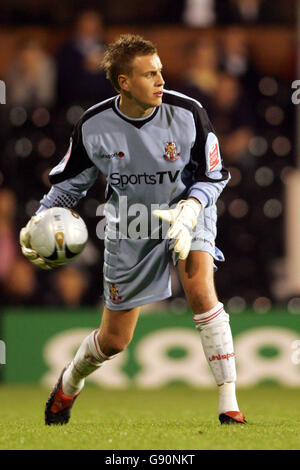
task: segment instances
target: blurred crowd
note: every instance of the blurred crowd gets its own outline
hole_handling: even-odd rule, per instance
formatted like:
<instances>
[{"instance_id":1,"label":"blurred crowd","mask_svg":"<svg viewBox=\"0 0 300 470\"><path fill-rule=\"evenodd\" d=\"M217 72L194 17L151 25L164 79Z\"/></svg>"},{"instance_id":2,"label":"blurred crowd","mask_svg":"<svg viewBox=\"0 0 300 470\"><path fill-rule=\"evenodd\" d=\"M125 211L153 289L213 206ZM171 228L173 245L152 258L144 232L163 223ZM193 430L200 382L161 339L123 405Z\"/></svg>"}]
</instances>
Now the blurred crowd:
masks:
<instances>
[{"instance_id":1,"label":"blurred crowd","mask_svg":"<svg viewBox=\"0 0 300 470\"><path fill-rule=\"evenodd\" d=\"M246 25L261 24L292 24L295 20L294 10L288 4L292 4L295 0L170 0L153 0L149 2L140 2L140 0L113 0L60 0L52 0L50 6L48 1L30 0L23 2L16 0L2 0L0 6L0 22L4 24L33 24L55 26L65 26L73 18L77 11L83 8L92 8L101 10L106 24L112 25L151 24L185 24L192 27L204 27L217 25L238 24Z\"/></svg>"},{"instance_id":2,"label":"blurred crowd","mask_svg":"<svg viewBox=\"0 0 300 470\"><path fill-rule=\"evenodd\" d=\"M249 48L244 30L240 25L263 21L266 7L275 22L281 3L262 0L233 0L228 2L208 0L189 0L181 3L180 18L190 26L210 26L221 21L235 24L225 30L221 42L212 36L187 45L186 55L187 65L177 78L176 89L200 101L207 110L220 141L224 161L233 177L218 203L219 219L218 244L224 252L227 260L216 274L217 287L221 298L235 306L259 305L266 308L283 300L274 289L275 262L283 256L283 216L282 189L285 177L294 163L292 151L293 129L293 111L291 106L288 83L281 77L263 76L257 69ZM18 231L35 212L44 193L49 190L48 173L65 153L73 126L86 108L115 94L99 65L106 46L102 15L89 8L78 15L68 40L62 43L54 56L49 53L42 43L28 39L17 44L17 50L6 71L7 105L0 107L1 137L5 144L0 153L0 292L2 305L33 305L77 307L83 305L98 305L101 301L103 242L96 237L97 206L104 201L105 180L102 176L77 208L87 223L90 235L88 246L80 258L69 266L48 272L38 270L22 257L18 244ZM172 270L175 298L169 301L181 306L183 293ZM22 14L19 2L10 2L10 8L16 8ZM161 0L162 9L172 3ZM5 10L5 1L0 8L2 15ZM103 10L107 12L108 6L104 3ZM28 5L37 3L31 0Z\"/></svg>"}]
</instances>

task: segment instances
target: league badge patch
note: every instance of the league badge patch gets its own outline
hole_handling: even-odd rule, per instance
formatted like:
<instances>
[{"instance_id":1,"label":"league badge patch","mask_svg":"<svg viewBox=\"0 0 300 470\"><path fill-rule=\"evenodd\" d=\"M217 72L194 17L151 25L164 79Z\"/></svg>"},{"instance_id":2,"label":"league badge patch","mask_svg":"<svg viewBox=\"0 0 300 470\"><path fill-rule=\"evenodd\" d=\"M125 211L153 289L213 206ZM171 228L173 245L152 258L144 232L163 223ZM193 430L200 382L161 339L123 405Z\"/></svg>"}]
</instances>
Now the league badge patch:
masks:
<instances>
[{"instance_id":1,"label":"league badge patch","mask_svg":"<svg viewBox=\"0 0 300 470\"><path fill-rule=\"evenodd\" d=\"M122 299L122 296L119 296L119 293L118 288L115 283L111 283L110 286L109 293L110 291L110 300L115 303L119 303Z\"/></svg>"},{"instance_id":2,"label":"league badge patch","mask_svg":"<svg viewBox=\"0 0 300 470\"><path fill-rule=\"evenodd\" d=\"M63 168L65 168L71 155L72 147L72 137L70 140L70 144L66 154L65 155L61 163L63 164Z\"/></svg>"},{"instance_id":3,"label":"league badge patch","mask_svg":"<svg viewBox=\"0 0 300 470\"><path fill-rule=\"evenodd\" d=\"M218 145L219 144L215 143L214 144L210 150L209 152L208 161L208 172L212 171L220 162L220 155Z\"/></svg>"},{"instance_id":4,"label":"league badge patch","mask_svg":"<svg viewBox=\"0 0 300 470\"><path fill-rule=\"evenodd\" d=\"M180 153L177 153L177 149L176 144L175 142L166 142L165 145L165 154L163 155L165 159L172 162L177 160L180 156Z\"/></svg>"}]
</instances>

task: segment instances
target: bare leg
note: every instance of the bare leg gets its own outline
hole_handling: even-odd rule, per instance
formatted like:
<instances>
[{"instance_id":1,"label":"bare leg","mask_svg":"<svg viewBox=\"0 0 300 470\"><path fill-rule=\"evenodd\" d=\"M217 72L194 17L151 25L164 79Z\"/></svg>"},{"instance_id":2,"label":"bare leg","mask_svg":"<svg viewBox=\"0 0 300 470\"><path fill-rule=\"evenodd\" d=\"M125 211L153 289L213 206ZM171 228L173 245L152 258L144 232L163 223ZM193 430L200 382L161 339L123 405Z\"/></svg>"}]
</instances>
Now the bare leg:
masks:
<instances>
[{"instance_id":1,"label":"bare leg","mask_svg":"<svg viewBox=\"0 0 300 470\"><path fill-rule=\"evenodd\" d=\"M102 319L99 330L98 336L97 336L99 345L102 352L107 356L112 356L125 349L130 342L132 338L138 318L141 308L142 307L137 307L130 310L126 310L114 311L104 307Z\"/></svg>"},{"instance_id":2,"label":"bare leg","mask_svg":"<svg viewBox=\"0 0 300 470\"><path fill-rule=\"evenodd\" d=\"M73 396L79 393L83 387L85 378L100 367L106 361L113 358L117 354L124 350L132 339L133 334L141 308L137 307L133 309L116 311L110 310L105 306L99 330L94 331L84 339L73 360L65 372L62 379L62 387L65 394Z\"/></svg>"}]
</instances>

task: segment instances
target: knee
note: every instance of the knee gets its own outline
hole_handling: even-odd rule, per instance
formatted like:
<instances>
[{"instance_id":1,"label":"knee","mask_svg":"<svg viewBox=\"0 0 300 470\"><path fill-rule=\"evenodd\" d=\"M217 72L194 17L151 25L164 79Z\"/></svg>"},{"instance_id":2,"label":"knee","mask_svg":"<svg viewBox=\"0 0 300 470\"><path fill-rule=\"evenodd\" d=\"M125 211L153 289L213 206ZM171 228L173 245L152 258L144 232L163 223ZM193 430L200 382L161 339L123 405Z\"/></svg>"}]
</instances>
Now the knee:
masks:
<instances>
[{"instance_id":1,"label":"knee","mask_svg":"<svg viewBox=\"0 0 300 470\"><path fill-rule=\"evenodd\" d=\"M125 350L131 340L131 337L121 337L114 335L107 335L107 336L99 338L98 336L98 340L101 351L107 356L110 357L115 355Z\"/></svg>"},{"instance_id":2,"label":"knee","mask_svg":"<svg viewBox=\"0 0 300 470\"><path fill-rule=\"evenodd\" d=\"M194 314L200 314L208 311L214 307L218 302L218 298L214 288L213 289L208 286L202 286L201 288L197 288L190 292L188 296L188 300L190 307Z\"/></svg>"}]
</instances>

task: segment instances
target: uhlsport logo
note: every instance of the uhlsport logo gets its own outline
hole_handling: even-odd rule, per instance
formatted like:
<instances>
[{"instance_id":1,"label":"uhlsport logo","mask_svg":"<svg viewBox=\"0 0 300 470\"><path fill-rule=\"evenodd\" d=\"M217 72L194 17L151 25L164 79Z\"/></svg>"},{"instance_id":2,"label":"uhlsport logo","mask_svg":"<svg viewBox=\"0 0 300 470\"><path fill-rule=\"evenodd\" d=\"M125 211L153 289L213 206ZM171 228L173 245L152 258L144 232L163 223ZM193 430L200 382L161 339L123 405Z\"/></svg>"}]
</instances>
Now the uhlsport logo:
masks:
<instances>
[{"instance_id":1,"label":"uhlsport logo","mask_svg":"<svg viewBox=\"0 0 300 470\"><path fill-rule=\"evenodd\" d=\"M180 156L180 153L177 153L177 147L175 142L166 142L165 145L165 154L163 155L165 159L171 162L173 162L177 160Z\"/></svg>"},{"instance_id":2,"label":"uhlsport logo","mask_svg":"<svg viewBox=\"0 0 300 470\"><path fill-rule=\"evenodd\" d=\"M234 357L235 355L235 353L233 352L231 353L223 354L219 354L216 356L217 355L212 355L209 359L210 362L216 360L220 360L224 359L229 360L230 357Z\"/></svg>"},{"instance_id":3,"label":"uhlsport logo","mask_svg":"<svg viewBox=\"0 0 300 470\"><path fill-rule=\"evenodd\" d=\"M109 159L116 158L123 158L125 154L123 153L125 152L120 151L119 152L115 152L111 154L103 154L102 153L101 158Z\"/></svg>"}]
</instances>

